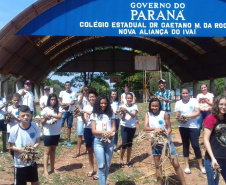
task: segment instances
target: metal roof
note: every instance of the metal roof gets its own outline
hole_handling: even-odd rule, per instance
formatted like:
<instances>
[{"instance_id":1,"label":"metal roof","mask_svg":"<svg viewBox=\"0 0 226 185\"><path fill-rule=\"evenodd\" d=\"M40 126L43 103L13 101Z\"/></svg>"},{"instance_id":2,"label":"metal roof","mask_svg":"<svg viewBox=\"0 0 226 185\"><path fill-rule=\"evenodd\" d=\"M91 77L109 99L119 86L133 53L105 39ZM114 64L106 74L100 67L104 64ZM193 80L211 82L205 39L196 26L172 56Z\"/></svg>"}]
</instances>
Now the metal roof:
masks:
<instances>
[{"instance_id":1,"label":"metal roof","mask_svg":"<svg viewBox=\"0 0 226 185\"><path fill-rule=\"evenodd\" d=\"M138 50L153 55L160 54L162 62L178 76L182 82L196 81L214 78L224 77L226 69L226 39L223 37L174 37L91 37L77 37L71 36L67 37L51 36L25 36L15 35L16 32L37 16L55 5L62 2L64 0L40 0L27 8L6 25L0 32L0 69L2 73L15 75L17 77L22 76L35 82L39 83L48 76L50 72L62 66L61 70L67 66L62 67L63 64L68 65L65 61L75 62L72 58L76 58L76 65L73 71L84 70L91 70L90 66L92 62L97 63L94 71L102 71L106 69L104 67L114 66L115 59L111 59L103 61L97 59L104 55L106 56L106 51L101 51L97 52L94 48L101 47L112 47L113 50L116 46L131 48L131 51L117 52L111 51L121 64L124 62L118 58L127 55L125 58L132 60L131 58L134 54L134 50ZM85 58L90 60L87 68L83 63ZM111 72L121 72L119 68L113 68ZM135 71L131 69L131 72Z\"/></svg>"}]
</instances>

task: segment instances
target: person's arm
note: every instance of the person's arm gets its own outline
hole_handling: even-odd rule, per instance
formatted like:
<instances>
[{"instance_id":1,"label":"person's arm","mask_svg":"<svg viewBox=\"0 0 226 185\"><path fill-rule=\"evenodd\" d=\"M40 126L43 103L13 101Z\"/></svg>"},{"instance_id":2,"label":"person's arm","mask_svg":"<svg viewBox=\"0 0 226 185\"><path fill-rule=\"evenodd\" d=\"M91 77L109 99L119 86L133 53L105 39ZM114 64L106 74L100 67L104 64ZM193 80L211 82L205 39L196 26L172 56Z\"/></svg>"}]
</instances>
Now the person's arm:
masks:
<instances>
[{"instance_id":1,"label":"person's arm","mask_svg":"<svg viewBox=\"0 0 226 185\"><path fill-rule=\"evenodd\" d=\"M88 123L88 114L86 112L82 111L81 112L81 117L83 121L87 126Z\"/></svg>"},{"instance_id":2,"label":"person's arm","mask_svg":"<svg viewBox=\"0 0 226 185\"><path fill-rule=\"evenodd\" d=\"M171 123L170 122L170 118L168 114L169 113L165 113L165 119L164 117L167 129L167 135L169 135L172 131Z\"/></svg>"},{"instance_id":3,"label":"person's arm","mask_svg":"<svg viewBox=\"0 0 226 185\"><path fill-rule=\"evenodd\" d=\"M125 104L124 103L123 99L123 95L121 95L121 105Z\"/></svg>"},{"instance_id":4,"label":"person's arm","mask_svg":"<svg viewBox=\"0 0 226 185\"><path fill-rule=\"evenodd\" d=\"M124 122L126 114L127 113L122 113L121 116L121 120L123 120Z\"/></svg>"},{"instance_id":5,"label":"person's arm","mask_svg":"<svg viewBox=\"0 0 226 185\"><path fill-rule=\"evenodd\" d=\"M33 102L34 115L35 118L36 115L36 109L35 102Z\"/></svg>"},{"instance_id":6,"label":"person's arm","mask_svg":"<svg viewBox=\"0 0 226 185\"><path fill-rule=\"evenodd\" d=\"M211 106L212 106L214 99L214 97L212 97L209 99L206 98L204 99L207 104Z\"/></svg>"},{"instance_id":7,"label":"person's arm","mask_svg":"<svg viewBox=\"0 0 226 185\"><path fill-rule=\"evenodd\" d=\"M62 106L63 105L62 100L61 96L60 98L59 96L59 104Z\"/></svg>"},{"instance_id":8,"label":"person's arm","mask_svg":"<svg viewBox=\"0 0 226 185\"><path fill-rule=\"evenodd\" d=\"M82 93L80 96L78 103L80 105L82 105L82 101L83 101L84 94Z\"/></svg>"},{"instance_id":9,"label":"person's arm","mask_svg":"<svg viewBox=\"0 0 226 185\"><path fill-rule=\"evenodd\" d=\"M57 119L61 119L62 117L62 112L60 112L56 115L51 115L51 117Z\"/></svg>"},{"instance_id":10,"label":"person's arm","mask_svg":"<svg viewBox=\"0 0 226 185\"><path fill-rule=\"evenodd\" d=\"M214 167L219 165L213 154L212 147L211 149L210 140L209 142L212 131L212 129L206 128L204 128L204 145L211 159L212 166L214 169Z\"/></svg>"},{"instance_id":11,"label":"person's arm","mask_svg":"<svg viewBox=\"0 0 226 185\"><path fill-rule=\"evenodd\" d=\"M39 146L40 142L40 137L38 137L37 139L36 137L36 142L33 147L36 148Z\"/></svg>"},{"instance_id":12,"label":"person's arm","mask_svg":"<svg viewBox=\"0 0 226 185\"><path fill-rule=\"evenodd\" d=\"M10 145L9 150L21 153L23 153L23 148L17 148L15 145L15 143L10 143Z\"/></svg>"},{"instance_id":13,"label":"person's arm","mask_svg":"<svg viewBox=\"0 0 226 185\"><path fill-rule=\"evenodd\" d=\"M136 102L136 98L134 93L132 93L133 95L133 99L132 104L135 104Z\"/></svg>"},{"instance_id":14,"label":"person's arm","mask_svg":"<svg viewBox=\"0 0 226 185\"><path fill-rule=\"evenodd\" d=\"M199 116L200 114L200 109L196 107L195 106L195 110L194 113L193 113L189 115L185 115L186 117L191 119Z\"/></svg>"}]
</instances>

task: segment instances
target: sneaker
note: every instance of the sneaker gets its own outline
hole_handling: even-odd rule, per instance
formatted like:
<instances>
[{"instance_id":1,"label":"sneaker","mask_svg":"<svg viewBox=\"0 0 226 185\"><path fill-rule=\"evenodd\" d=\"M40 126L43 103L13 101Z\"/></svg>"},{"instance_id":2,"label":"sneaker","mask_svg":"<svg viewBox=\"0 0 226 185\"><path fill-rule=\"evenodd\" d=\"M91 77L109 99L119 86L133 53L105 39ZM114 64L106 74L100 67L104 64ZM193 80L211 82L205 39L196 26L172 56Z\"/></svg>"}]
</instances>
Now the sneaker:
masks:
<instances>
[{"instance_id":1,"label":"sneaker","mask_svg":"<svg viewBox=\"0 0 226 185\"><path fill-rule=\"evenodd\" d=\"M70 141L67 141L67 146L70 147L71 147L71 145Z\"/></svg>"}]
</instances>

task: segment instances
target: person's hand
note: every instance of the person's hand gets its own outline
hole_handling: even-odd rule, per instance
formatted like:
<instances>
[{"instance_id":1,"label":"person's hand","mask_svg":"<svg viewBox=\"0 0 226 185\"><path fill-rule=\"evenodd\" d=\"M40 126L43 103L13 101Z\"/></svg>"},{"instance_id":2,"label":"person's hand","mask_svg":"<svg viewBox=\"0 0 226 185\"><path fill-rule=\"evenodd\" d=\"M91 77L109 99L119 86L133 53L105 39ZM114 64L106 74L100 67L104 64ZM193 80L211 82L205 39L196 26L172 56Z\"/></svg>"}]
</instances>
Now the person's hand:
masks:
<instances>
[{"instance_id":1,"label":"person's hand","mask_svg":"<svg viewBox=\"0 0 226 185\"><path fill-rule=\"evenodd\" d=\"M104 137L108 137L112 136L112 131L106 131L103 135Z\"/></svg>"},{"instance_id":2,"label":"person's hand","mask_svg":"<svg viewBox=\"0 0 226 185\"><path fill-rule=\"evenodd\" d=\"M158 133L159 134L161 130L160 128L155 128L154 132L155 130L155 133Z\"/></svg>"},{"instance_id":3,"label":"person's hand","mask_svg":"<svg viewBox=\"0 0 226 185\"><path fill-rule=\"evenodd\" d=\"M214 168L216 167L214 166L219 166L219 165L216 159L215 158L211 160L212 166Z\"/></svg>"},{"instance_id":4,"label":"person's hand","mask_svg":"<svg viewBox=\"0 0 226 185\"><path fill-rule=\"evenodd\" d=\"M28 93L23 90L21 94L21 96L27 95L25 94Z\"/></svg>"}]
</instances>

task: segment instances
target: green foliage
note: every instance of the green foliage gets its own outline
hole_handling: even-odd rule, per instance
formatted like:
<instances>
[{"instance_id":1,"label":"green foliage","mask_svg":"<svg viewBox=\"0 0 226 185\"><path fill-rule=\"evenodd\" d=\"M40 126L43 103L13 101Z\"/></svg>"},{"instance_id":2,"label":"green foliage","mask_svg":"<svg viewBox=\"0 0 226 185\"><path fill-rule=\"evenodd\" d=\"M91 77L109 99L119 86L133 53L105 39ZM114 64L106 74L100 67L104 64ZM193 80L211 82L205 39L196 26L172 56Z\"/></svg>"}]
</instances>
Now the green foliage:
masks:
<instances>
[{"instance_id":1,"label":"green foliage","mask_svg":"<svg viewBox=\"0 0 226 185\"><path fill-rule=\"evenodd\" d=\"M47 78L44 83L44 84L48 86L53 87L53 93L55 93L58 97L60 92L60 91L64 89L65 88L64 85L65 87L64 83L63 83L58 80L52 80L48 78Z\"/></svg>"},{"instance_id":2,"label":"green foliage","mask_svg":"<svg viewBox=\"0 0 226 185\"><path fill-rule=\"evenodd\" d=\"M88 85L88 86L96 88L96 89L99 95L100 94L104 94L108 96L110 92L110 87L108 83L109 82L107 82L100 76L98 76L94 78L93 79Z\"/></svg>"},{"instance_id":3,"label":"green foliage","mask_svg":"<svg viewBox=\"0 0 226 185\"><path fill-rule=\"evenodd\" d=\"M223 93L224 93L225 83L224 81L226 80L223 78L217 78L219 79L215 79L215 95L216 97Z\"/></svg>"}]
</instances>

